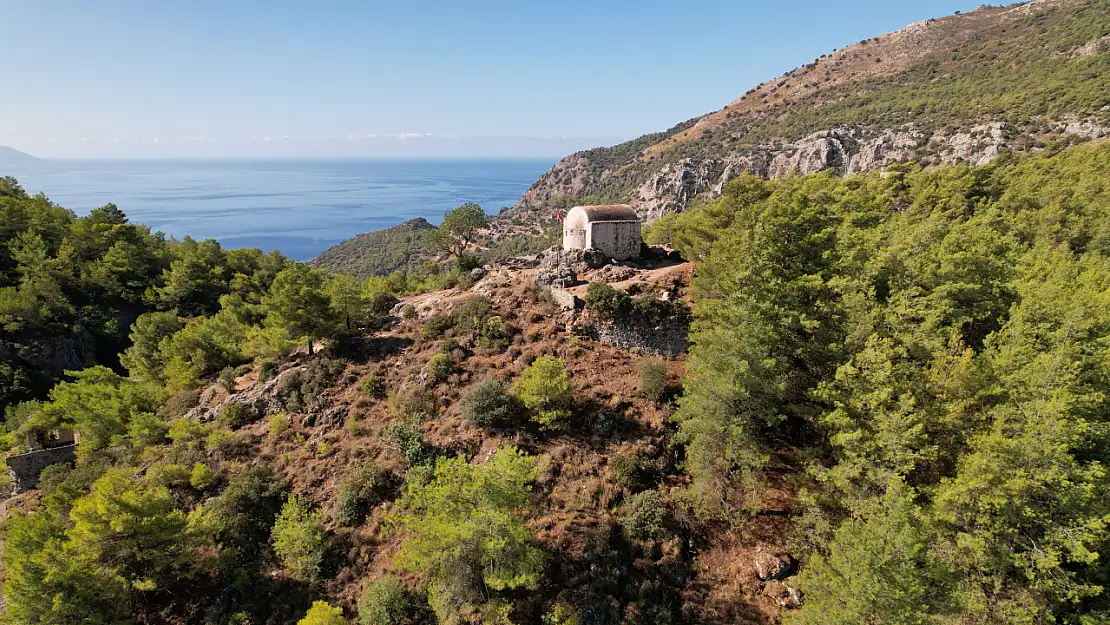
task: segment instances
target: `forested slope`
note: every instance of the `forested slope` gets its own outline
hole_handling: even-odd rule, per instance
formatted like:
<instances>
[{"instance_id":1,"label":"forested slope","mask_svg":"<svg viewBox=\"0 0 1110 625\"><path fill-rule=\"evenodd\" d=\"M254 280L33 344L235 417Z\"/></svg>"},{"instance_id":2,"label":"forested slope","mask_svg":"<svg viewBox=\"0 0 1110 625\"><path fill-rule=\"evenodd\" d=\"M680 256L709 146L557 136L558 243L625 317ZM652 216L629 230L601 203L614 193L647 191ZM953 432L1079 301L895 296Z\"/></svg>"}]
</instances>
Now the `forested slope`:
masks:
<instances>
[{"instance_id":1,"label":"forested slope","mask_svg":"<svg viewBox=\"0 0 1110 625\"><path fill-rule=\"evenodd\" d=\"M685 389L676 414L695 508L710 519L758 512L773 477L786 469L798 493L795 526L800 541L815 550L801 578L808 602L797 623L962 621L968 623L1101 622L1107 619L1107 527L1110 497L1104 463L1110 450L1110 231L1110 146L1104 143L1024 160L1004 158L984 168L950 167L922 171L913 166L844 179L821 175L768 182L748 177L729 184L722 198L701 209L664 220L654 232L701 261L692 287L698 301Z\"/></svg>"},{"instance_id":2,"label":"forested slope","mask_svg":"<svg viewBox=\"0 0 1110 625\"><path fill-rule=\"evenodd\" d=\"M254 250L224 250L213 242L164 241L109 206L79 218L7 180L3 199L5 348L15 349L91 319L136 317L128 326L82 325L103 352L112 344L119 358L90 355L85 368L5 412L3 446L19 453L30 428L70 427L81 435L75 467L50 467L37 490L7 500L3 525L4 621L14 623L574 623L1094 623L1110 620L1107 558L1110 491L1104 466L1110 439L1110 144L1095 142L1032 156L1003 156L985 167L900 165L879 173L736 179L712 203L659 221L648 236L674 244L696 266L690 286L641 283L635 298L594 286L583 311L563 310L517 268L492 269L477 285L456 271L419 280L403 273L358 282ZM669 361L619 349L575 330L585 322L654 310L677 315L689 295L694 301L690 356Z\"/></svg>"}]
</instances>

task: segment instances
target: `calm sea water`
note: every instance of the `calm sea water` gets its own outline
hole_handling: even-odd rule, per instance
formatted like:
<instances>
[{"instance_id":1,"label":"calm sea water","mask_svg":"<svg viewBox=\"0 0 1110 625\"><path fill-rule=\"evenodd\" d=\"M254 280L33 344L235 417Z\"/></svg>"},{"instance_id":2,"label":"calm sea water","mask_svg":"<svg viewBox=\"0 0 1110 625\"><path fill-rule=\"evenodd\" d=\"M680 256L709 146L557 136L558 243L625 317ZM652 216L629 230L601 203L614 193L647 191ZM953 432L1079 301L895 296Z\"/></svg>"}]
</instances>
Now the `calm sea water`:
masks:
<instances>
[{"instance_id":1,"label":"calm sea water","mask_svg":"<svg viewBox=\"0 0 1110 625\"><path fill-rule=\"evenodd\" d=\"M536 178L553 164L556 159L350 160L49 160L7 168L29 193L43 192L53 201L80 214L113 201L132 219L175 237L216 238L226 247L277 248L292 259L307 260L335 243L359 233L389 227L418 216L438 224L444 212L465 202L478 202L490 215L515 203Z\"/></svg>"}]
</instances>

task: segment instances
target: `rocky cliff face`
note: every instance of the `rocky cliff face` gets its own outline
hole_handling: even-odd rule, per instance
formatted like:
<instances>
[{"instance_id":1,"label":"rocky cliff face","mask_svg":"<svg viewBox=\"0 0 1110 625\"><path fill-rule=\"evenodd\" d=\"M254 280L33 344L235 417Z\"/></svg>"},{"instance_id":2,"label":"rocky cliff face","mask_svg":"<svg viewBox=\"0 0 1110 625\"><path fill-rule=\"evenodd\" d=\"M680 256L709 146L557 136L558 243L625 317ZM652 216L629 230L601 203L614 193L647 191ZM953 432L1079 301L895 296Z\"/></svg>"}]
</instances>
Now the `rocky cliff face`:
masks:
<instances>
[{"instance_id":1,"label":"rocky cliff face","mask_svg":"<svg viewBox=\"0 0 1110 625\"><path fill-rule=\"evenodd\" d=\"M1038 0L1017 7L983 7L971 13L921 21L894 33L872 38L833 52L752 89L724 108L661 133L616 146L569 155L540 177L508 214L515 217L546 206L601 201L627 201L648 221L688 208L695 199L718 196L726 182L746 173L769 177L827 171L845 175L886 168L894 163L917 162L925 166L956 163L983 164L1008 151L1034 151L1050 141L1100 138L1110 134L1110 109L1104 95L1110 92L1110 8L1104 3L1080 0Z\"/></svg>"},{"instance_id":2,"label":"rocky cliff face","mask_svg":"<svg viewBox=\"0 0 1110 625\"><path fill-rule=\"evenodd\" d=\"M717 198L727 182L745 173L771 178L793 174L806 175L830 170L841 176L883 169L893 164L915 161L919 151L932 156L931 164L966 163L973 166L986 164L1001 154L1037 139L1017 131L1005 123L991 123L973 126L965 131L946 135L928 134L909 125L897 130L886 130L875 133L860 128L842 127L812 134L794 142L767 144L747 152L716 157L689 158L663 165L634 190L632 200L642 218L650 222L658 219L668 212L681 212L697 197ZM1092 120L1080 122L1072 121L1055 124L1056 133L1083 139L1092 139L1110 136L1110 128Z\"/></svg>"}]
</instances>

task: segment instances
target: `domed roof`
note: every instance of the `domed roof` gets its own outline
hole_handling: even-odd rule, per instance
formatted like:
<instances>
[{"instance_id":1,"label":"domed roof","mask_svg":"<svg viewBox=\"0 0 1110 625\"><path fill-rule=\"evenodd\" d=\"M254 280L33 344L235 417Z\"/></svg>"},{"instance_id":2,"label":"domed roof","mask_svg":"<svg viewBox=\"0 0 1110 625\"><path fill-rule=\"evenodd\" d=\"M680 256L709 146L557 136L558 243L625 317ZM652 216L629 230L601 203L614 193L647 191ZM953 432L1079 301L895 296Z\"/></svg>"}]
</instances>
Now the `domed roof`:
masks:
<instances>
[{"instance_id":1,"label":"domed roof","mask_svg":"<svg viewBox=\"0 0 1110 625\"><path fill-rule=\"evenodd\" d=\"M578 206L571 209L571 212L581 210L585 215L588 222L621 221L640 221L640 219L632 207L627 204L607 204L609 205Z\"/></svg>"}]
</instances>

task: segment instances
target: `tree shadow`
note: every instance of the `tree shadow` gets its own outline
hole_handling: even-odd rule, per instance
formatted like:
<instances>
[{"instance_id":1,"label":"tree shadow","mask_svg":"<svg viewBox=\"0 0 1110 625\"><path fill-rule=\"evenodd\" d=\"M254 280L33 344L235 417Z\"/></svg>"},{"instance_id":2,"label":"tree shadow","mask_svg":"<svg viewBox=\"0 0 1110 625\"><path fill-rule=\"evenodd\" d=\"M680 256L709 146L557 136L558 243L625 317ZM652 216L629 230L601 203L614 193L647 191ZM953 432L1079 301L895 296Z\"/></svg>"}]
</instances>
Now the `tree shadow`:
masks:
<instances>
[{"instance_id":1,"label":"tree shadow","mask_svg":"<svg viewBox=\"0 0 1110 625\"><path fill-rule=\"evenodd\" d=\"M389 336L365 336L345 335L333 340L328 347L328 353L332 355L357 364L367 364L381 361L387 358L398 355L413 344L413 340L405 337Z\"/></svg>"},{"instance_id":2,"label":"tree shadow","mask_svg":"<svg viewBox=\"0 0 1110 625\"><path fill-rule=\"evenodd\" d=\"M643 438L651 434L650 428L632 416L633 404L624 401L615 406L610 406L593 399L585 399L577 402L574 409L575 419L569 434L594 449L606 448L614 442L635 440Z\"/></svg>"}]
</instances>

